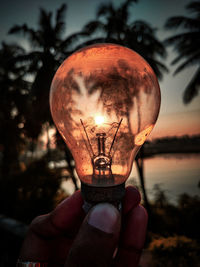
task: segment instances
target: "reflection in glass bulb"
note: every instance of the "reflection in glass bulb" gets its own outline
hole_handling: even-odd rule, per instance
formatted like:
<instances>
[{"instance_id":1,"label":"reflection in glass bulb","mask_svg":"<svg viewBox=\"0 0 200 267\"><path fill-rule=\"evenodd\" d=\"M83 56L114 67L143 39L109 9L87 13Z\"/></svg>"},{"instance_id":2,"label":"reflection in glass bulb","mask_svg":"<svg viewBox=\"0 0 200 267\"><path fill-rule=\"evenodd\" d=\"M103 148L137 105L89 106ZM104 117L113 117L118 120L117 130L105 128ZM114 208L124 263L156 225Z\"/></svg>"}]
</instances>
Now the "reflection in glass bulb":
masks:
<instances>
[{"instance_id":1,"label":"reflection in glass bulb","mask_svg":"<svg viewBox=\"0 0 200 267\"><path fill-rule=\"evenodd\" d=\"M57 71L52 82L50 96L50 106L53 119L60 133L71 151L75 161L77 173L82 183L95 187L109 187L115 185L119 185L125 182L131 171L133 161L138 151L155 125L159 111L160 105L160 91L156 76L151 68L143 58L133 51L129 49L118 45L110 44L97 44L92 46L86 47L76 52L66 59Z\"/></svg>"},{"instance_id":2,"label":"reflection in glass bulb","mask_svg":"<svg viewBox=\"0 0 200 267\"><path fill-rule=\"evenodd\" d=\"M151 132L154 126L155 125L151 125L144 130L139 133L135 136L135 145L140 146L142 146L145 141Z\"/></svg>"}]
</instances>

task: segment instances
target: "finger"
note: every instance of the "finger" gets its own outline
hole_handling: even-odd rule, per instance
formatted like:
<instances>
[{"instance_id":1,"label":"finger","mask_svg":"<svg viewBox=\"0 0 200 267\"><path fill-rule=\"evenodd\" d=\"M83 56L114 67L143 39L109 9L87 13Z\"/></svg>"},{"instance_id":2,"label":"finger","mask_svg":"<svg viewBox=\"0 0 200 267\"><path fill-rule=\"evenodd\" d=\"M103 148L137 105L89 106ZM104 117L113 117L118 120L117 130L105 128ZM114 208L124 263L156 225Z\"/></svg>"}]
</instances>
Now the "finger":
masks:
<instances>
[{"instance_id":1,"label":"finger","mask_svg":"<svg viewBox=\"0 0 200 267\"><path fill-rule=\"evenodd\" d=\"M146 210L141 206L137 206L130 212L123 222L121 239L119 245L119 247L117 255L115 259L115 267L120 267L124 266L129 267L137 267L138 265L142 250L144 245L146 234L146 232L148 217Z\"/></svg>"},{"instance_id":2,"label":"finger","mask_svg":"<svg viewBox=\"0 0 200 267\"><path fill-rule=\"evenodd\" d=\"M80 191L76 191L71 197L69 197L59 204L54 211L47 215L36 217L33 221L31 225L31 230L41 236L45 238L50 238L61 234L65 234L67 236L71 237L75 236L80 226L85 215L85 214L82 208L83 202L83 200Z\"/></svg>"},{"instance_id":3,"label":"finger","mask_svg":"<svg viewBox=\"0 0 200 267\"><path fill-rule=\"evenodd\" d=\"M23 243L19 257L23 260L43 261L47 261L53 258L57 258L61 259L65 255L65 259L70 246L70 242L72 242L74 237L78 231L79 227L84 219L85 214L82 209L83 201L81 195L79 191L78 191L70 197L64 200L52 213L45 215L37 217L34 219L30 226L26 237ZM55 248L55 243L56 244L56 251Z\"/></svg>"},{"instance_id":4,"label":"finger","mask_svg":"<svg viewBox=\"0 0 200 267\"><path fill-rule=\"evenodd\" d=\"M83 200L80 191L77 191L70 197L61 202L52 213L36 217L31 224L31 230L39 235L43 236L45 238L50 238L64 232L67 235L71 236L75 236L85 215L85 213L82 208L83 204ZM131 186L126 188L126 192L125 197L123 201L123 213L126 214L140 202L141 198L139 191L135 188Z\"/></svg>"},{"instance_id":5,"label":"finger","mask_svg":"<svg viewBox=\"0 0 200 267\"><path fill-rule=\"evenodd\" d=\"M107 203L103 203L95 206L91 210L85 219L75 240L69 253L68 259L65 266L69 267L73 267L77 266L86 267L110 266L115 248L116 248L119 236L121 222L121 218L120 214L116 208L112 205Z\"/></svg>"},{"instance_id":6,"label":"finger","mask_svg":"<svg viewBox=\"0 0 200 267\"><path fill-rule=\"evenodd\" d=\"M141 196L139 192L136 188L132 186L128 186L127 188L126 186L126 191L125 196L122 203L122 211L123 215L125 215L131 210L138 205L139 205L139 204L141 200Z\"/></svg>"}]
</instances>

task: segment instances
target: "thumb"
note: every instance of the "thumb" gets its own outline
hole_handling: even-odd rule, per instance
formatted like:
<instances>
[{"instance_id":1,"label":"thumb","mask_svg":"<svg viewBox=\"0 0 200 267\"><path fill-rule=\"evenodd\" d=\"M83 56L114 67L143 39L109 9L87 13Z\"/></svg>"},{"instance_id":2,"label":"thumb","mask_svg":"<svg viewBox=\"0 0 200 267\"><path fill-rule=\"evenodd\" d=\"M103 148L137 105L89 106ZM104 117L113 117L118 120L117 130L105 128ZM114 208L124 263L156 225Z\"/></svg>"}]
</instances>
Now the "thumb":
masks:
<instances>
[{"instance_id":1,"label":"thumb","mask_svg":"<svg viewBox=\"0 0 200 267\"><path fill-rule=\"evenodd\" d=\"M106 203L102 203L93 207L86 217L83 223L68 255L68 258L65 266L70 267L76 267L80 266L83 267L100 266L102 267L111 265L112 257L118 242L119 235L121 223L121 217L119 212L113 205Z\"/></svg>"}]
</instances>

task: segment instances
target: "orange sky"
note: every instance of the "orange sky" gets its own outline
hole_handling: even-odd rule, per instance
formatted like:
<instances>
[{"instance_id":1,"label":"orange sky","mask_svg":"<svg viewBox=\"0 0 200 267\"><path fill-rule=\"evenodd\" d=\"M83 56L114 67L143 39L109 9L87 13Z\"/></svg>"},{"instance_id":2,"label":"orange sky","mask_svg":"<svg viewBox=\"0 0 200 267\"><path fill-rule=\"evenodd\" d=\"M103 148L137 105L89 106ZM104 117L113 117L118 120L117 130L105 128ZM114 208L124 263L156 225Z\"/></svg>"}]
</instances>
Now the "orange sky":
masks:
<instances>
[{"instance_id":1,"label":"orange sky","mask_svg":"<svg viewBox=\"0 0 200 267\"><path fill-rule=\"evenodd\" d=\"M178 113L160 114L160 115L156 124L153 130L148 139L151 140L155 138L160 138L168 136L174 136L193 135L200 134L200 110L195 110L197 111L193 111ZM41 139L46 145L47 139L47 134L46 132L40 137L40 141ZM51 129L49 134L51 139L56 131L53 129ZM53 144L53 138L52 140L52 146Z\"/></svg>"},{"instance_id":2,"label":"orange sky","mask_svg":"<svg viewBox=\"0 0 200 267\"><path fill-rule=\"evenodd\" d=\"M154 129L153 130L149 138L149 139L167 136L174 136L191 135L200 134L200 110L195 110L197 111L191 111L178 113L160 114L160 115Z\"/></svg>"}]
</instances>

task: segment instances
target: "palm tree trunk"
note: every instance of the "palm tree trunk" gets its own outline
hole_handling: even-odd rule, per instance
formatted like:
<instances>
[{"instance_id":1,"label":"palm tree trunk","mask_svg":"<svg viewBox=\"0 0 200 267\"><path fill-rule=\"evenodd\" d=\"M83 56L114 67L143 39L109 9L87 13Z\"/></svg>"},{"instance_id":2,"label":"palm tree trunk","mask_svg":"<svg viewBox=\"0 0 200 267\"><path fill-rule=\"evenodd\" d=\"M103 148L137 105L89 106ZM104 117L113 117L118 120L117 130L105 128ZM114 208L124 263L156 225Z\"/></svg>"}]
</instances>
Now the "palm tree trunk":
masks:
<instances>
[{"instance_id":1,"label":"palm tree trunk","mask_svg":"<svg viewBox=\"0 0 200 267\"><path fill-rule=\"evenodd\" d=\"M144 161L143 163L144 154L143 145L140 149L139 153L137 155L135 160L137 169L139 176L140 183L143 195L144 202L145 206L149 213L150 213L150 206L147 195L145 187L144 169ZM140 105L137 105L138 121L138 133L140 132L141 122ZM138 104L140 100L138 95L137 98Z\"/></svg>"},{"instance_id":2,"label":"palm tree trunk","mask_svg":"<svg viewBox=\"0 0 200 267\"><path fill-rule=\"evenodd\" d=\"M149 213L150 211L150 206L147 195L145 187L144 169L143 154L143 147L142 147L138 155L137 155L135 160L137 169L139 176L140 183L142 191L144 202L146 208Z\"/></svg>"}]
</instances>

